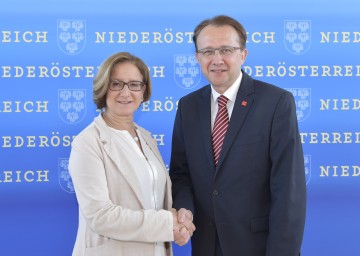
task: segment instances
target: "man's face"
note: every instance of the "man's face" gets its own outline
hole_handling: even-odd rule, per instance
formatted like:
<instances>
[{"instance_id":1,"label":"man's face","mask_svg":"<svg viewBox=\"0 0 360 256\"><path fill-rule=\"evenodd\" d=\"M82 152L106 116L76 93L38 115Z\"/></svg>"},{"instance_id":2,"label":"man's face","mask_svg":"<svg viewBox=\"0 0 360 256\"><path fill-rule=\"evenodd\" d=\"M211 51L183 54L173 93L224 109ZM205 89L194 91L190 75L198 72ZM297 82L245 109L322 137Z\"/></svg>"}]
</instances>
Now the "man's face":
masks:
<instances>
[{"instance_id":1,"label":"man's face","mask_svg":"<svg viewBox=\"0 0 360 256\"><path fill-rule=\"evenodd\" d=\"M217 49L214 55L210 56L206 56L200 53L196 53L196 57L201 67L203 73L207 79L213 86L215 90L222 94L227 89L233 84L238 77L241 71L241 67L246 59L247 51L246 49L235 49L231 54L222 54ZM235 29L229 25L219 26L208 25L201 31L197 39L198 50L219 48L226 47L240 47L240 39Z\"/></svg>"}]
</instances>

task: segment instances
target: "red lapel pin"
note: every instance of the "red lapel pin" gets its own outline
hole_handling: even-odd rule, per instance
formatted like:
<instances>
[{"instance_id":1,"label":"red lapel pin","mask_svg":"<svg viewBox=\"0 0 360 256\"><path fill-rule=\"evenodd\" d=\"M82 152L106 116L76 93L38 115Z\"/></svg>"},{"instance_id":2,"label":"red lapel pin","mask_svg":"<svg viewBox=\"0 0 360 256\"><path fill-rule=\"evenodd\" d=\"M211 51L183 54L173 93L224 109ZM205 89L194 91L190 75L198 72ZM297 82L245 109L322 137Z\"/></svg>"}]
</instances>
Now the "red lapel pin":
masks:
<instances>
[{"instance_id":1,"label":"red lapel pin","mask_svg":"<svg viewBox=\"0 0 360 256\"><path fill-rule=\"evenodd\" d=\"M242 101L241 105L245 107L247 105L247 101Z\"/></svg>"}]
</instances>

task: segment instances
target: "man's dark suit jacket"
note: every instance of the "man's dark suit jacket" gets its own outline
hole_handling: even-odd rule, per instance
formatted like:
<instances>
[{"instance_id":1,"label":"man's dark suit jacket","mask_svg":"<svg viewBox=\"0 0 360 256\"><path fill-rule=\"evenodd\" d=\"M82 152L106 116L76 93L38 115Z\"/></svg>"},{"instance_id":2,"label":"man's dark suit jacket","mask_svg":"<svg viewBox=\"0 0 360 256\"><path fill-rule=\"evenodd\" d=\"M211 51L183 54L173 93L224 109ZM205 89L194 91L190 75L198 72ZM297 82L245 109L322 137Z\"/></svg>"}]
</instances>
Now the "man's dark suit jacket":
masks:
<instances>
[{"instance_id":1,"label":"man's dark suit jacket","mask_svg":"<svg viewBox=\"0 0 360 256\"><path fill-rule=\"evenodd\" d=\"M170 169L175 209L186 208L194 213L194 223L197 228L192 238L192 253L196 256L214 256L214 248L217 234L224 256L292 256L299 255L304 231L306 204L306 187L303 154L299 133L294 98L290 92L272 85L253 79L244 72L219 160L218 165L214 166L211 142L211 87L208 85L182 98L179 102L174 126Z\"/></svg>"}]
</instances>

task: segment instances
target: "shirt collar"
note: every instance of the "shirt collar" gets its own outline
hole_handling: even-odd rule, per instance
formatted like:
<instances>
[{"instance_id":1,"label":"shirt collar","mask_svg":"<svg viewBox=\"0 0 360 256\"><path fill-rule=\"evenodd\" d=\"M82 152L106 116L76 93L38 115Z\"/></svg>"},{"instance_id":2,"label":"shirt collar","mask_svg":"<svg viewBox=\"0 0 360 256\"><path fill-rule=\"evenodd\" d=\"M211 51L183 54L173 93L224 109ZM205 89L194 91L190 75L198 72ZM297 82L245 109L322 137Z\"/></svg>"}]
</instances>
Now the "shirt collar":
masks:
<instances>
[{"instance_id":1,"label":"shirt collar","mask_svg":"<svg viewBox=\"0 0 360 256\"><path fill-rule=\"evenodd\" d=\"M230 101L235 102L237 93L242 79L242 72L240 72L240 74L236 81L222 94L227 97ZM221 94L220 94L214 90L213 85L211 85L211 89L212 93L213 101L215 103L217 99Z\"/></svg>"}]
</instances>

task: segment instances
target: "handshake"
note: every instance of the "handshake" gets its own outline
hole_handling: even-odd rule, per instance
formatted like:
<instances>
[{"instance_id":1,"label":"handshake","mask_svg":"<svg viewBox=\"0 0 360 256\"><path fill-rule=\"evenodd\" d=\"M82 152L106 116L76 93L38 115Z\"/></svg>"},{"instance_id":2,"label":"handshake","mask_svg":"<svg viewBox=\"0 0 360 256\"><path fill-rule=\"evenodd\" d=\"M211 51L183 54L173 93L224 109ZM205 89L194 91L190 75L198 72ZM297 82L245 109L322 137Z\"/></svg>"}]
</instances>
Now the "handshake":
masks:
<instances>
[{"instance_id":1,"label":"handshake","mask_svg":"<svg viewBox=\"0 0 360 256\"><path fill-rule=\"evenodd\" d=\"M184 209L186 208L182 208L178 211L175 211L177 210L173 208L171 210L173 217L173 226L174 242L180 246L187 244L196 228L194 224L193 223L193 216L191 211Z\"/></svg>"}]
</instances>

